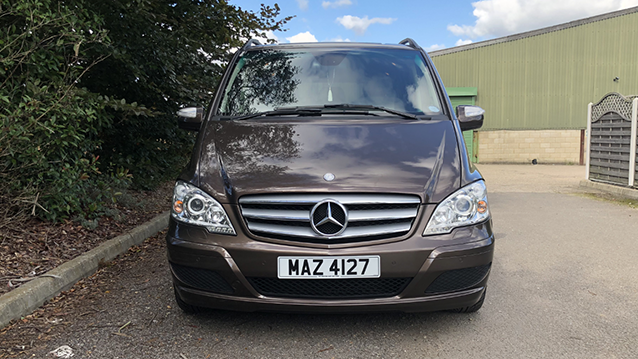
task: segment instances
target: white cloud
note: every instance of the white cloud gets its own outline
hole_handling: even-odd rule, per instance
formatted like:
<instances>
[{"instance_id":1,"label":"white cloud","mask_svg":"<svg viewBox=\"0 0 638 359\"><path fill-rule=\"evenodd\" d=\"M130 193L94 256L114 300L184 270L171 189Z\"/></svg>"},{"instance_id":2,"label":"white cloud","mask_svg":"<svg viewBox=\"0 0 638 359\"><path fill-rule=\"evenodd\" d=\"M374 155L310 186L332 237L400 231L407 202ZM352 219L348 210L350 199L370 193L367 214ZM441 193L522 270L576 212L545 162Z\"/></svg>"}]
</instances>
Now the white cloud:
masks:
<instances>
[{"instance_id":1,"label":"white cloud","mask_svg":"<svg viewBox=\"0 0 638 359\"><path fill-rule=\"evenodd\" d=\"M347 6L352 4L351 0L337 0L332 2L328 1L324 1L322 2L322 6L324 9L341 7L343 6Z\"/></svg>"},{"instance_id":2,"label":"white cloud","mask_svg":"<svg viewBox=\"0 0 638 359\"><path fill-rule=\"evenodd\" d=\"M307 0L296 0L300 9L303 11L307 10L308 9L309 1Z\"/></svg>"},{"instance_id":3,"label":"white cloud","mask_svg":"<svg viewBox=\"0 0 638 359\"><path fill-rule=\"evenodd\" d=\"M375 23L386 24L390 24L398 19L394 18L374 18L370 19L366 16L361 18L355 16L347 15L342 17L337 18L337 21L347 29L353 30L357 35L363 35L369 26Z\"/></svg>"},{"instance_id":4,"label":"white cloud","mask_svg":"<svg viewBox=\"0 0 638 359\"><path fill-rule=\"evenodd\" d=\"M466 40L460 39L456 41L455 46L460 46L469 44L473 43L473 41L468 39Z\"/></svg>"},{"instance_id":5,"label":"white cloud","mask_svg":"<svg viewBox=\"0 0 638 359\"><path fill-rule=\"evenodd\" d=\"M286 40L287 40L291 43L306 42L318 42L318 41L315 36L308 31L302 33L300 33L291 37L287 37Z\"/></svg>"},{"instance_id":6,"label":"white cloud","mask_svg":"<svg viewBox=\"0 0 638 359\"><path fill-rule=\"evenodd\" d=\"M328 40L331 42L350 42L352 41L348 38L344 39L340 36L336 36L338 37Z\"/></svg>"},{"instance_id":7,"label":"white cloud","mask_svg":"<svg viewBox=\"0 0 638 359\"><path fill-rule=\"evenodd\" d=\"M430 46L425 48L426 52L429 52L439 50L445 48L445 45L441 44L434 44Z\"/></svg>"},{"instance_id":8,"label":"white cloud","mask_svg":"<svg viewBox=\"0 0 638 359\"><path fill-rule=\"evenodd\" d=\"M473 15L477 18L474 25L448 25L448 30L457 36L473 38L482 38L504 36L516 33L528 31L601 14L638 5L638 0L563 0L559 1L553 0L481 0L471 4L474 8Z\"/></svg>"}]
</instances>

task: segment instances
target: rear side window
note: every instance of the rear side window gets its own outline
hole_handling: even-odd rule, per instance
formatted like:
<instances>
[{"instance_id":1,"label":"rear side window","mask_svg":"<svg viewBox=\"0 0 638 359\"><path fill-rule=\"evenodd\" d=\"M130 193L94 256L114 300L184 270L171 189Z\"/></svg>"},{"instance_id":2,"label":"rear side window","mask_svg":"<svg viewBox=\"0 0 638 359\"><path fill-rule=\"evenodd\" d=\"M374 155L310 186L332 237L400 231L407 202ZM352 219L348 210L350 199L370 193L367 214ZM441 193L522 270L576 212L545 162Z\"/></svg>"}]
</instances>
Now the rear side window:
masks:
<instances>
[{"instance_id":1,"label":"rear side window","mask_svg":"<svg viewBox=\"0 0 638 359\"><path fill-rule=\"evenodd\" d=\"M419 115L432 115L441 113L441 106L434 84L421 53L410 49L324 49L295 50L273 49L246 52L237 63L224 92L219 114L227 116L236 116L256 113L282 107L305 106L319 106L335 104L375 105Z\"/></svg>"}]
</instances>

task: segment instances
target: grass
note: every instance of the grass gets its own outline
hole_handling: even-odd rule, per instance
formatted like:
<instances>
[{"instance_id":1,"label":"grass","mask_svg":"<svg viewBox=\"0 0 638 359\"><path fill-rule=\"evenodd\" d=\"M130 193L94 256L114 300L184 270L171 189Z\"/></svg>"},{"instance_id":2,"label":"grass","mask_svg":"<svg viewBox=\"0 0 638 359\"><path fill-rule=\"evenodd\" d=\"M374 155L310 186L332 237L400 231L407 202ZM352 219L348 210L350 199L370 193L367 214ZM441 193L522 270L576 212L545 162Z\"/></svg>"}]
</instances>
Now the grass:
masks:
<instances>
[{"instance_id":1,"label":"grass","mask_svg":"<svg viewBox=\"0 0 638 359\"><path fill-rule=\"evenodd\" d=\"M614 203L623 206L629 207L634 209L638 209L638 199L634 199L616 195L604 192L584 192L580 193L575 193L578 195L587 198L603 201Z\"/></svg>"}]
</instances>

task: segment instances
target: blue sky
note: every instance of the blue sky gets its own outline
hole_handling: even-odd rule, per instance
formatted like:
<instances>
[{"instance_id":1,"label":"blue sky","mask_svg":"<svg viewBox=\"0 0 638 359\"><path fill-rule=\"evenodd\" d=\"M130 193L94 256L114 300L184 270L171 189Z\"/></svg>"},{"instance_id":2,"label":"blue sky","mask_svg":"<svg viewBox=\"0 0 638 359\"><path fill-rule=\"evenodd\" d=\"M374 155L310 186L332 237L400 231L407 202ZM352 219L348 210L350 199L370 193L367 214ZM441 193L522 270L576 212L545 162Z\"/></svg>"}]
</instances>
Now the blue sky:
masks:
<instances>
[{"instance_id":1,"label":"blue sky","mask_svg":"<svg viewBox=\"0 0 638 359\"><path fill-rule=\"evenodd\" d=\"M262 2L271 5L276 2L280 5L282 15L297 15L287 25L288 31L269 34L281 42L334 41L349 41L395 43L407 37L411 37L428 51L474 42L536 29L638 5L638 0L482 0L478 1L458 0L429 1L407 0L382 1L368 0L282 0L270 2L266 0L229 0L232 4L240 6L244 9L258 11Z\"/></svg>"}]
</instances>

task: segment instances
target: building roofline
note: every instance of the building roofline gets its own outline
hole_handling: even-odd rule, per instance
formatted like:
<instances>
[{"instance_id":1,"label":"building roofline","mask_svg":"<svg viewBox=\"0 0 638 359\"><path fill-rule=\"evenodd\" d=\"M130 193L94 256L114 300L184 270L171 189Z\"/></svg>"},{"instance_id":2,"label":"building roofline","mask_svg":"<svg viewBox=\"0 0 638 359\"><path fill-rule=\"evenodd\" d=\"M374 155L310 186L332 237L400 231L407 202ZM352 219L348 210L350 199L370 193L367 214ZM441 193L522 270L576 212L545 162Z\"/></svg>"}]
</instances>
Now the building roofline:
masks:
<instances>
[{"instance_id":1,"label":"building roofline","mask_svg":"<svg viewBox=\"0 0 638 359\"><path fill-rule=\"evenodd\" d=\"M471 50L477 48L499 44L501 43L514 41L558 31L564 30L570 28L584 25L595 22L622 16L638 12L638 6L612 12L594 16L565 23L530 31L493 39L444 49L428 52L431 57L435 57L463 51Z\"/></svg>"}]
</instances>

